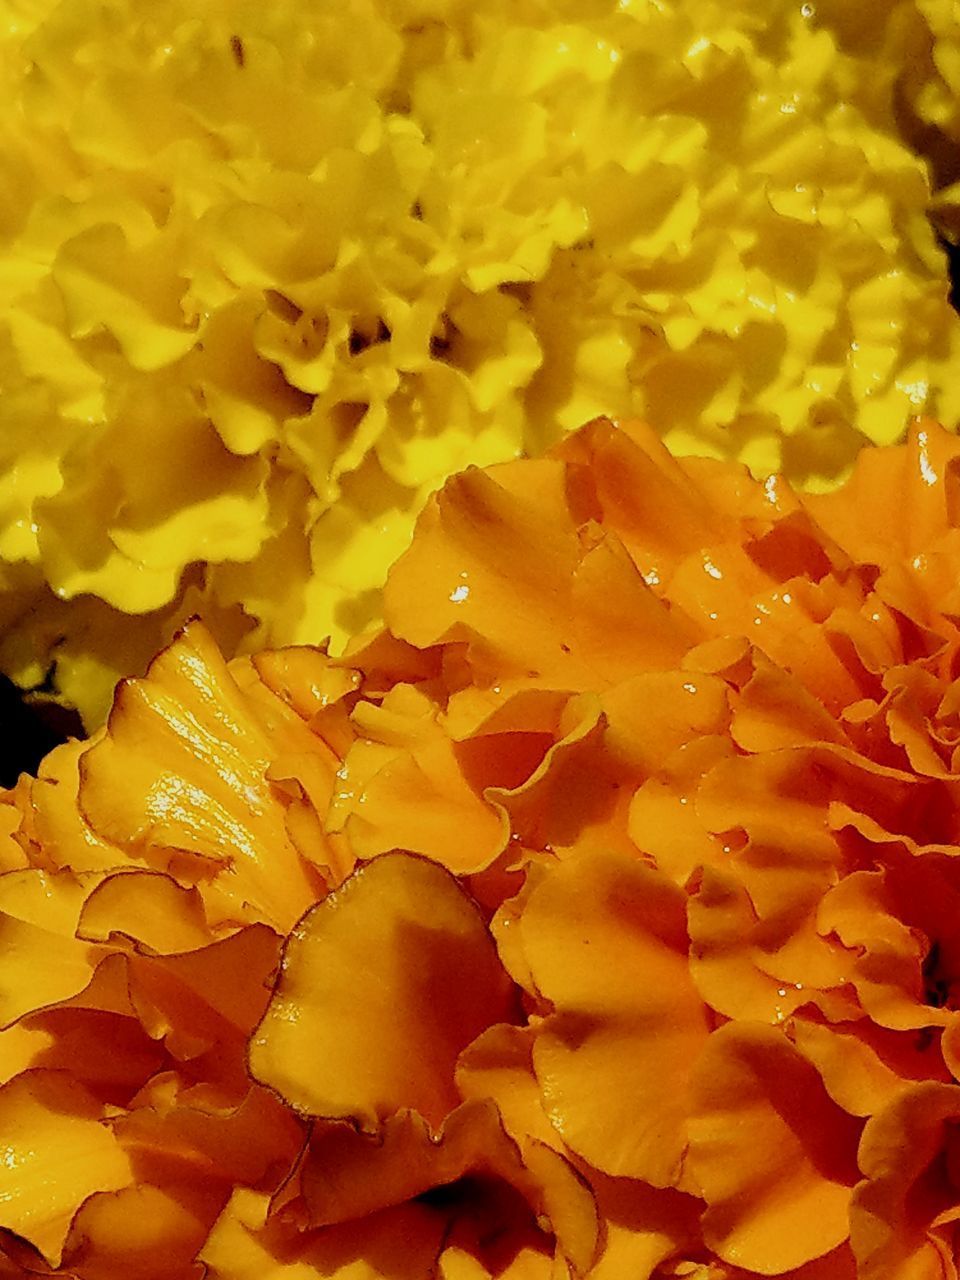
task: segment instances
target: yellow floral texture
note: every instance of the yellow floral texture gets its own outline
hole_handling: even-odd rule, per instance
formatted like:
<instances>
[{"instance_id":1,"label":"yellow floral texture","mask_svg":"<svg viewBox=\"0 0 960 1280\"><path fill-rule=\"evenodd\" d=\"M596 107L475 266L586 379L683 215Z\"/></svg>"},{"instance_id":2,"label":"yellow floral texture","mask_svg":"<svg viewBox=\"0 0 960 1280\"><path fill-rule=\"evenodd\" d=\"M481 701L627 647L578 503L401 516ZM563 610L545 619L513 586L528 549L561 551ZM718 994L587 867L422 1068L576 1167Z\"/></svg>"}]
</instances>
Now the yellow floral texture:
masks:
<instances>
[{"instance_id":1,"label":"yellow floral texture","mask_svg":"<svg viewBox=\"0 0 960 1280\"><path fill-rule=\"evenodd\" d=\"M960 356L960 327L947 306L944 262L925 217L930 191L924 168L857 88L892 85L891 68L847 49L811 5L701 0L362 0L307 5L173 0L0 0L0 630L0 667L26 685L50 687L96 722L119 675L138 668L188 614L200 612L226 650L342 637L379 616L379 588L427 494L454 470L536 452L596 413L644 416L677 452L739 457L759 474L781 465L799 484L825 487L842 475L862 440L891 441L921 409L956 423L960 397L944 373Z\"/></svg>"}]
</instances>

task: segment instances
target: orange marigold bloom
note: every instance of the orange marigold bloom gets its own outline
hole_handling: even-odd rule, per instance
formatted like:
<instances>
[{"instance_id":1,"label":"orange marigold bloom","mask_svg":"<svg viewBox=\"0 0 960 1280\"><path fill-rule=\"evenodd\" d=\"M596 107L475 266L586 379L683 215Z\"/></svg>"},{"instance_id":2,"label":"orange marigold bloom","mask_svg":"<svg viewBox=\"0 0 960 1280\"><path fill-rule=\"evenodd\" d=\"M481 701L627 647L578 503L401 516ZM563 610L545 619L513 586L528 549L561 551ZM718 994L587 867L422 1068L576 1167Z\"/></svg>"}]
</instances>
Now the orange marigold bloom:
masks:
<instances>
[{"instance_id":1,"label":"orange marigold bloom","mask_svg":"<svg viewBox=\"0 0 960 1280\"><path fill-rule=\"evenodd\" d=\"M543 458L460 474L431 502L386 588L387 628L359 638L343 659L301 647L225 662L202 627L192 623L141 679L122 685L107 725L88 743L62 746L0 802L0 1271L91 1279L164 1276L224 1280L379 1277L451 1280L750 1280L929 1280L952 1275L960 1197L960 587L960 439L920 422L902 447L864 451L843 490L814 497L717 461L672 458L646 429L597 420Z\"/></svg>"}]
</instances>

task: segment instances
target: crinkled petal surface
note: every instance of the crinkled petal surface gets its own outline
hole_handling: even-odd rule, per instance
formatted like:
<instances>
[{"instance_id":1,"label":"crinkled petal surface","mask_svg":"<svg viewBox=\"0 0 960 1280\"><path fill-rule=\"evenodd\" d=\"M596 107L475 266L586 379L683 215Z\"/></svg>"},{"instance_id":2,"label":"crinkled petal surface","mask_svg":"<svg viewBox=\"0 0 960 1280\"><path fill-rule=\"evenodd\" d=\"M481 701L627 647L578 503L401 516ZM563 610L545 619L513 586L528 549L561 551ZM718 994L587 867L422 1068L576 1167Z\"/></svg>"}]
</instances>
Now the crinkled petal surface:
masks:
<instances>
[{"instance_id":1,"label":"crinkled petal surface","mask_svg":"<svg viewBox=\"0 0 960 1280\"><path fill-rule=\"evenodd\" d=\"M0 38L0 87L8 109L0 133L0 423L0 667L29 688L49 683L99 724L118 676L136 674L194 612L202 613L226 651L347 637L381 615L381 587L427 496L453 472L536 454L597 413L645 417L677 453L740 459L761 475L781 467L804 486L828 487L842 478L862 442L896 440L917 411L960 417L954 378L960 326L949 305L946 265L926 216L932 183L919 149L932 152L934 182L957 178L957 43L950 0L890 0L877 6L672 0L661 5L497 0L348 0L334 8L158 0L147 14L129 0L10 3ZM643 609L633 578L602 552L574 587L597 610L613 583ZM943 225L956 223L955 197L942 196Z\"/></svg>"}]
</instances>

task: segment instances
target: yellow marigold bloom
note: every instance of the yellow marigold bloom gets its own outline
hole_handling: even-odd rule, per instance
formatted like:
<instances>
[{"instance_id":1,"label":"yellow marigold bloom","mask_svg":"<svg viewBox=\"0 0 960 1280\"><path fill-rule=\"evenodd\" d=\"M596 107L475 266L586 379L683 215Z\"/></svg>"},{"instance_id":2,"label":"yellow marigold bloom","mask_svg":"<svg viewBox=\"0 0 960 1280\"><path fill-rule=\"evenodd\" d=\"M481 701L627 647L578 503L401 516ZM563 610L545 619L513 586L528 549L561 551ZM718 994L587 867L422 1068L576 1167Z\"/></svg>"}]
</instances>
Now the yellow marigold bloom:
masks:
<instances>
[{"instance_id":1,"label":"yellow marigold bloom","mask_svg":"<svg viewBox=\"0 0 960 1280\"><path fill-rule=\"evenodd\" d=\"M947 307L945 269L924 216L929 193L922 165L856 97L876 72L805 5L626 0L350 0L331 6L175 0L3 0L1 29L0 406L0 667L32 687L46 680L96 720L119 673L138 669L188 615L200 611L226 648L342 638L377 616L385 568L405 545L425 495L458 468L538 452L594 413L643 414L677 451L738 457L759 473L778 467L816 487L836 480L864 440L893 440L919 408L957 420L960 328Z\"/></svg>"},{"instance_id":2,"label":"yellow marigold bloom","mask_svg":"<svg viewBox=\"0 0 960 1280\"><path fill-rule=\"evenodd\" d=\"M714 459L673 459L650 429L596 420L542 457L463 472L430 499L385 588L387 625L337 658L305 645L225 661L203 625L192 622L141 678L122 683L106 725L87 742L64 745L0 800L0 1263L3 1274L155 1280L159 1256L164 1280L305 1280L571 1280L910 1280L949 1275L960 1194L960 501L960 439L922 420L902 446L863 449L845 486L817 496Z\"/></svg>"}]
</instances>

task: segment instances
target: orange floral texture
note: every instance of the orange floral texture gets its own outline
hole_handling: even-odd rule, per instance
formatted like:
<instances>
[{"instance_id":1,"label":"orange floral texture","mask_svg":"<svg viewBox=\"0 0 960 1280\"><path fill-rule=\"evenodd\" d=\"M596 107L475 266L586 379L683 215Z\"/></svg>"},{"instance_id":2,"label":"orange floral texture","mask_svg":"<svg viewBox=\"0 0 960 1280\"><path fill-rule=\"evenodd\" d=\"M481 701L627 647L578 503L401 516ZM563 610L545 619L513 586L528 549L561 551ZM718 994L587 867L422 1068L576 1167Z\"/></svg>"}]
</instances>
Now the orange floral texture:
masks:
<instances>
[{"instance_id":1,"label":"orange floral texture","mask_svg":"<svg viewBox=\"0 0 960 1280\"><path fill-rule=\"evenodd\" d=\"M62 746L0 803L0 1275L139 1280L373 1280L748 1280L943 1280L954 1277L960 1196L960 440L927 422L903 446L864 451L844 489L812 497L718 461L672 459L650 432L598 419L543 458L460 474L429 504L386 589L386 630L360 638L343 659L300 647L225 662L200 624L191 624L141 679L123 683L106 727L88 743Z\"/></svg>"}]
</instances>

